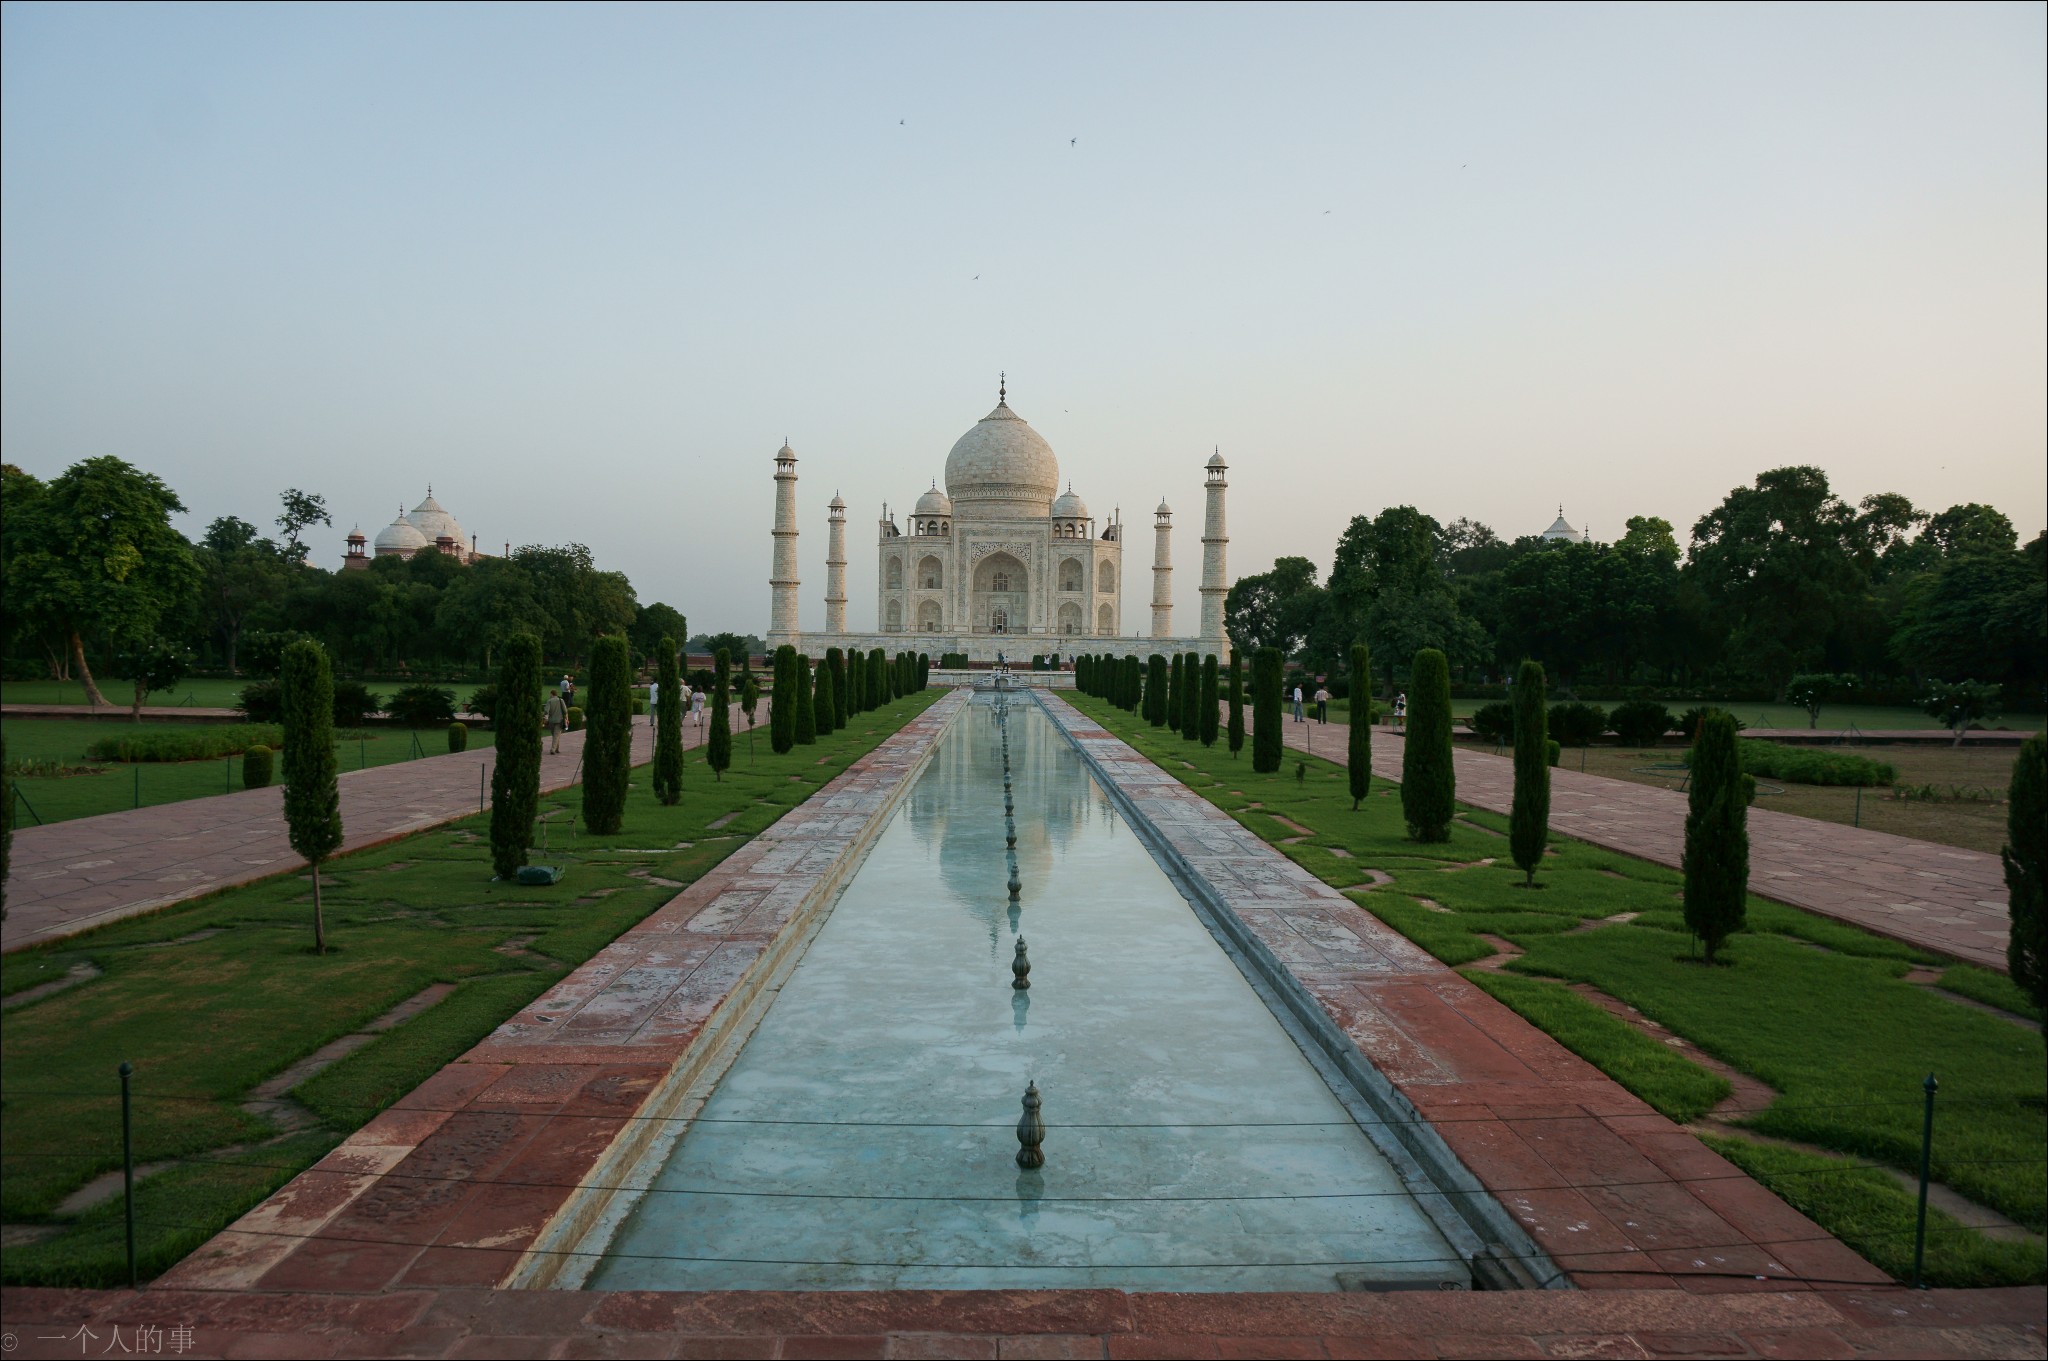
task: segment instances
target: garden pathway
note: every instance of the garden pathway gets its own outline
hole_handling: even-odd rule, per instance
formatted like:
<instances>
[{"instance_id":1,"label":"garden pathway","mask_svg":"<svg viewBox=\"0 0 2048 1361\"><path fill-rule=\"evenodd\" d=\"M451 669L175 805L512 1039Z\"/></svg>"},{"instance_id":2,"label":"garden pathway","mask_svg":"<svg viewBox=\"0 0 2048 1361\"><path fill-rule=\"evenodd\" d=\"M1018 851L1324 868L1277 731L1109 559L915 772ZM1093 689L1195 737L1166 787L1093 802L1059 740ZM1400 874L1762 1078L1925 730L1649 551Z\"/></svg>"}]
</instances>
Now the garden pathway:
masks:
<instances>
[{"instance_id":1,"label":"garden pathway","mask_svg":"<svg viewBox=\"0 0 2048 1361\"><path fill-rule=\"evenodd\" d=\"M7 885L7 916L0 928L0 952L24 948L220 889L288 871L305 863L289 848L282 811L282 790L275 786L15 830ZM350 771L339 776L346 852L363 849L478 811L495 757L491 748ZM560 754L543 756L540 784L543 793L566 787L577 779L583 733L564 734ZM633 763L643 764L652 758L653 731L643 717L633 727ZM684 723L685 749L701 746L710 724ZM734 705L735 740L744 741L745 720Z\"/></svg>"},{"instance_id":2,"label":"garden pathway","mask_svg":"<svg viewBox=\"0 0 2048 1361\"><path fill-rule=\"evenodd\" d=\"M2005 972L2008 931L2007 898L2000 859L1994 855L1753 807L1748 820L1752 892L1974 964ZM1552 771L1551 829L1555 832L1667 866L1680 866L1687 798L1677 792L1555 767ZM1458 799L1505 816L1513 798L1512 759L1459 747L1454 754ZM1289 722L1283 735L1286 746L1342 762L1348 745L1348 725ZM1373 730L1373 773L1398 782L1402 765L1403 739L1383 727Z\"/></svg>"}]
</instances>

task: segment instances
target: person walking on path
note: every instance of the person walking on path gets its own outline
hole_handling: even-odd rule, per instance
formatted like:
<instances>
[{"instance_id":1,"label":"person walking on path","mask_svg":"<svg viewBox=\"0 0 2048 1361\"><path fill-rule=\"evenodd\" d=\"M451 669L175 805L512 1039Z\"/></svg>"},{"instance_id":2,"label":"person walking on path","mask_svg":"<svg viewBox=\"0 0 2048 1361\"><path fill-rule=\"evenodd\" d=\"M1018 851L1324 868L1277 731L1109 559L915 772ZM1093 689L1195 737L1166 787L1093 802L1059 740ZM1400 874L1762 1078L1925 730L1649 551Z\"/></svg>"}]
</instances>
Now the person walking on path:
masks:
<instances>
[{"instance_id":1,"label":"person walking on path","mask_svg":"<svg viewBox=\"0 0 2048 1361\"><path fill-rule=\"evenodd\" d=\"M1299 723L1305 722L1304 707L1304 696L1302 688L1298 682L1293 688L1291 697L1292 709L1291 721Z\"/></svg>"},{"instance_id":2,"label":"person walking on path","mask_svg":"<svg viewBox=\"0 0 2048 1361\"><path fill-rule=\"evenodd\" d=\"M659 681L650 682L648 689L647 708L650 728L656 726L658 713L659 691Z\"/></svg>"},{"instance_id":3,"label":"person walking on path","mask_svg":"<svg viewBox=\"0 0 2048 1361\"><path fill-rule=\"evenodd\" d=\"M1328 705L1331 697L1324 683L1319 679L1318 688L1314 696L1318 723L1328 724Z\"/></svg>"},{"instance_id":4,"label":"person walking on path","mask_svg":"<svg viewBox=\"0 0 2048 1361\"><path fill-rule=\"evenodd\" d=\"M702 717L705 700L704 692L700 690L693 690L688 694L690 711L696 724L701 728L703 721Z\"/></svg>"},{"instance_id":5,"label":"person walking on path","mask_svg":"<svg viewBox=\"0 0 2048 1361\"><path fill-rule=\"evenodd\" d=\"M1406 697L1404 692L1399 692L1395 699L1393 709L1393 727L1396 732L1405 732Z\"/></svg>"},{"instance_id":6,"label":"person walking on path","mask_svg":"<svg viewBox=\"0 0 2048 1361\"><path fill-rule=\"evenodd\" d=\"M574 690L573 677L566 672L562 678L559 690L560 695L565 706L573 704Z\"/></svg>"},{"instance_id":7,"label":"person walking on path","mask_svg":"<svg viewBox=\"0 0 2048 1361\"><path fill-rule=\"evenodd\" d=\"M544 710L544 722L551 739L551 753L559 753L560 749L559 742L561 733L566 725L566 707L561 690L550 695Z\"/></svg>"}]
</instances>

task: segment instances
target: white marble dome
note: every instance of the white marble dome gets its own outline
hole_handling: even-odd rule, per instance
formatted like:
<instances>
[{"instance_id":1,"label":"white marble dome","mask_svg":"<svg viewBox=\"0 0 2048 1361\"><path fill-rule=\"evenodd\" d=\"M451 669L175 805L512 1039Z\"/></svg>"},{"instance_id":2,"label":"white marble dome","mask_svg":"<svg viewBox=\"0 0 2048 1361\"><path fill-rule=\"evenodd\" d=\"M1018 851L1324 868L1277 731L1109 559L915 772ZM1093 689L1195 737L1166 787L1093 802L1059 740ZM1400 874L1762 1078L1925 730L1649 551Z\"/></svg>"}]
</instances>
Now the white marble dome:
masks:
<instances>
[{"instance_id":1,"label":"white marble dome","mask_svg":"<svg viewBox=\"0 0 2048 1361\"><path fill-rule=\"evenodd\" d=\"M423 536L426 543L431 544L443 537L451 539L459 546L467 546L466 536L458 522L435 500L430 489L427 498L404 518Z\"/></svg>"},{"instance_id":2,"label":"white marble dome","mask_svg":"<svg viewBox=\"0 0 2048 1361\"><path fill-rule=\"evenodd\" d=\"M1070 485L1067 491L1058 496L1052 504L1050 515L1056 519L1087 519L1089 514L1086 504L1077 494L1073 492Z\"/></svg>"},{"instance_id":3,"label":"white marble dome","mask_svg":"<svg viewBox=\"0 0 2048 1361\"><path fill-rule=\"evenodd\" d=\"M399 518L379 532L374 541L374 552L380 556L391 554L409 554L431 546L432 542L402 514Z\"/></svg>"},{"instance_id":4,"label":"white marble dome","mask_svg":"<svg viewBox=\"0 0 2048 1361\"><path fill-rule=\"evenodd\" d=\"M1004 402L959 438L949 453L945 468L946 491L954 503L972 503L959 513L1045 517L1059 484L1057 459L1047 442Z\"/></svg>"},{"instance_id":5,"label":"white marble dome","mask_svg":"<svg viewBox=\"0 0 2048 1361\"><path fill-rule=\"evenodd\" d=\"M913 513L918 516L950 516L953 512L952 502L948 496L934 486L918 499Z\"/></svg>"}]
</instances>

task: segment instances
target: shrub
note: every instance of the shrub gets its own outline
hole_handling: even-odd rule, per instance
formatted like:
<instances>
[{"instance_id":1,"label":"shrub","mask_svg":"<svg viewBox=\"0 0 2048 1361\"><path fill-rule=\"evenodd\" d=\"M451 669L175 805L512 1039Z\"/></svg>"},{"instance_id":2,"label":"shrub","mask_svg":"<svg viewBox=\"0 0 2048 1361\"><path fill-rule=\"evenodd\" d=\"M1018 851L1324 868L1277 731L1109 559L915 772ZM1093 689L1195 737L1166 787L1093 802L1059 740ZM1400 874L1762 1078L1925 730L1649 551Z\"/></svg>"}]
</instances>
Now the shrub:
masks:
<instances>
[{"instance_id":1,"label":"shrub","mask_svg":"<svg viewBox=\"0 0 2048 1361\"><path fill-rule=\"evenodd\" d=\"M1937 719L1954 732L1956 745L1960 745L1963 733L1975 722L1996 717L2002 691L1998 685L1967 680L1951 683L1936 680L1931 682L1921 706L1924 712Z\"/></svg>"},{"instance_id":2,"label":"shrub","mask_svg":"<svg viewBox=\"0 0 2048 1361\"><path fill-rule=\"evenodd\" d=\"M1549 739L1546 746L1547 754L1547 765L1551 767L1558 767L1561 761L1562 749L1561 744L1554 739Z\"/></svg>"},{"instance_id":3,"label":"shrub","mask_svg":"<svg viewBox=\"0 0 2048 1361\"><path fill-rule=\"evenodd\" d=\"M1474 735L1497 745L1503 744L1512 738L1514 731L1514 708L1506 703L1490 703L1477 708L1467 722Z\"/></svg>"},{"instance_id":4,"label":"shrub","mask_svg":"<svg viewBox=\"0 0 2048 1361\"><path fill-rule=\"evenodd\" d=\"M428 684L404 686L392 696L386 709L390 716L407 727L416 728L441 725L452 721L454 714L452 691Z\"/></svg>"},{"instance_id":5,"label":"shrub","mask_svg":"<svg viewBox=\"0 0 2048 1361\"><path fill-rule=\"evenodd\" d=\"M274 749L283 745L282 729L275 725L233 725L216 727L208 726L173 731L135 734L98 739L86 746L86 760L99 762L154 763L217 759L247 750L251 745L262 744Z\"/></svg>"},{"instance_id":6,"label":"shrub","mask_svg":"<svg viewBox=\"0 0 2048 1361\"><path fill-rule=\"evenodd\" d=\"M1283 666L1282 653L1275 647L1262 647L1254 653L1252 669L1253 711L1253 768L1256 773L1270 773L1279 770L1283 748L1281 687ZM1157 656L1153 658L1155 671L1164 670Z\"/></svg>"},{"instance_id":7,"label":"shrub","mask_svg":"<svg viewBox=\"0 0 2048 1361\"><path fill-rule=\"evenodd\" d=\"M463 706L464 712L482 716L488 722L495 723L497 714L499 689L497 683L488 683L475 689Z\"/></svg>"},{"instance_id":8,"label":"shrub","mask_svg":"<svg viewBox=\"0 0 2048 1361\"><path fill-rule=\"evenodd\" d=\"M538 805L543 691L541 644L535 634L517 633L501 647L499 679L494 688L504 699L494 706L499 713L496 759L492 775L490 838L494 872L500 880L510 881L527 862ZM581 724L581 711L570 709L571 728Z\"/></svg>"},{"instance_id":9,"label":"shrub","mask_svg":"<svg viewBox=\"0 0 2048 1361\"><path fill-rule=\"evenodd\" d=\"M447 731L448 746L450 753L459 753L466 750L468 741L468 730L466 725L459 721L449 723Z\"/></svg>"},{"instance_id":10,"label":"shrub","mask_svg":"<svg viewBox=\"0 0 2048 1361\"><path fill-rule=\"evenodd\" d=\"M637 717L646 715L646 702L644 698L635 695L630 702L630 714Z\"/></svg>"},{"instance_id":11,"label":"shrub","mask_svg":"<svg viewBox=\"0 0 2048 1361\"><path fill-rule=\"evenodd\" d=\"M1370 790L1371 773L1371 720L1354 713L1349 728L1347 756L1348 791L1353 800L1353 811L1357 811ZM1352 675L1367 678L1370 674L1370 650L1364 643L1353 643L1349 656L1349 670Z\"/></svg>"},{"instance_id":12,"label":"shrub","mask_svg":"<svg viewBox=\"0 0 2048 1361\"><path fill-rule=\"evenodd\" d=\"M272 783L274 767L272 746L258 743L250 746L242 753L244 758L242 770L244 789L252 789L267 787Z\"/></svg>"},{"instance_id":13,"label":"shrub","mask_svg":"<svg viewBox=\"0 0 2048 1361\"><path fill-rule=\"evenodd\" d=\"M350 680L339 680L334 683L333 723L338 727L360 727L368 716L379 712L382 705L381 697L360 681Z\"/></svg>"},{"instance_id":14,"label":"shrub","mask_svg":"<svg viewBox=\"0 0 2048 1361\"><path fill-rule=\"evenodd\" d=\"M710 668L698 668L687 672L685 678L693 690L708 693L714 684L715 680L715 671Z\"/></svg>"},{"instance_id":15,"label":"shrub","mask_svg":"<svg viewBox=\"0 0 2048 1361\"><path fill-rule=\"evenodd\" d=\"M299 641L284 650L280 681L283 697L285 812L290 846L311 864L316 954L324 954L320 867L323 860L342 845L343 827L338 798L337 765L332 722L333 697L330 664L325 649L313 641Z\"/></svg>"},{"instance_id":16,"label":"shrub","mask_svg":"<svg viewBox=\"0 0 2048 1361\"><path fill-rule=\"evenodd\" d=\"M565 708L566 731L577 731L584 729L586 718L585 710L581 707L572 705Z\"/></svg>"},{"instance_id":17,"label":"shrub","mask_svg":"<svg viewBox=\"0 0 2048 1361\"><path fill-rule=\"evenodd\" d=\"M1534 871L1541 863L1547 841L1550 794L1549 767L1545 759L1550 742L1545 729L1546 676L1540 663L1526 659L1519 668L1513 691L1514 781L1510 818L1510 842L1513 861L1525 873L1525 884L1534 886Z\"/></svg>"},{"instance_id":18,"label":"shrub","mask_svg":"<svg viewBox=\"0 0 2048 1361\"><path fill-rule=\"evenodd\" d=\"M1609 723L1624 746L1646 746L1656 744L1673 725L1672 715L1664 705L1648 700L1632 700L1617 706L1608 717Z\"/></svg>"},{"instance_id":19,"label":"shrub","mask_svg":"<svg viewBox=\"0 0 2048 1361\"><path fill-rule=\"evenodd\" d=\"M2008 961L2012 982L2030 997L2037 1007L2048 1007L2048 902L2044 902L2044 874L2048 874L2048 739L2036 732L2023 742L2009 786L2008 838L2001 855L2009 896L2009 928Z\"/></svg>"},{"instance_id":20,"label":"shrub","mask_svg":"<svg viewBox=\"0 0 2048 1361\"><path fill-rule=\"evenodd\" d=\"M1711 706L1698 706L1685 710L1678 719L1676 727L1683 738L1689 745L1696 739L1700 719L1706 714L1720 711ZM1745 724L1731 717L1736 731L1740 732L1746 728Z\"/></svg>"},{"instance_id":21,"label":"shrub","mask_svg":"<svg viewBox=\"0 0 2048 1361\"><path fill-rule=\"evenodd\" d=\"M1828 673L1809 673L1794 676L1787 684L1786 693L1787 700L1805 709L1809 715L1809 729L1817 728L1818 716L1825 704L1840 695L1855 688L1855 677Z\"/></svg>"},{"instance_id":22,"label":"shrub","mask_svg":"<svg viewBox=\"0 0 2048 1361\"><path fill-rule=\"evenodd\" d=\"M1785 745L1765 740L1738 739L1738 748L1743 771L1751 775L1803 784L1875 787L1889 785L1896 779L1896 769L1890 764L1846 752Z\"/></svg>"},{"instance_id":23,"label":"shrub","mask_svg":"<svg viewBox=\"0 0 2048 1361\"><path fill-rule=\"evenodd\" d=\"M1452 750L1448 660L1439 649L1424 648L1416 653L1411 669L1409 714L1404 745L1401 795L1404 817L1412 838L1425 842L1447 841L1455 806L1455 779Z\"/></svg>"},{"instance_id":24,"label":"shrub","mask_svg":"<svg viewBox=\"0 0 2048 1361\"><path fill-rule=\"evenodd\" d=\"M1701 716L1691 753L1692 780L1682 862L1684 877L1684 917L1687 925L1701 940L1710 964L1723 942L1744 927L1749 863L1746 823L1747 804L1733 718L1723 712L1711 711Z\"/></svg>"},{"instance_id":25,"label":"shrub","mask_svg":"<svg viewBox=\"0 0 2048 1361\"><path fill-rule=\"evenodd\" d=\"M682 748L682 702L680 666L675 638L665 636L659 641L657 661L658 712L656 716L657 733L651 777L657 800L662 806L674 806L680 802L683 761Z\"/></svg>"},{"instance_id":26,"label":"shrub","mask_svg":"<svg viewBox=\"0 0 2048 1361\"><path fill-rule=\"evenodd\" d=\"M1566 702L1551 706L1547 720L1549 733L1566 746L1588 746L1607 729L1607 714L1598 706L1577 702Z\"/></svg>"},{"instance_id":27,"label":"shrub","mask_svg":"<svg viewBox=\"0 0 2048 1361\"><path fill-rule=\"evenodd\" d=\"M274 679L254 681L240 691L235 705L251 722L274 724L282 721L282 693L280 683Z\"/></svg>"},{"instance_id":28,"label":"shrub","mask_svg":"<svg viewBox=\"0 0 2048 1361\"><path fill-rule=\"evenodd\" d=\"M583 753L583 820L590 833L601 836L615 836L622 828L631 762L630 664L628 644L623 635L606 635L594 641L591 654L588 705L590 726Z\"/></svg>"}]
</instances>

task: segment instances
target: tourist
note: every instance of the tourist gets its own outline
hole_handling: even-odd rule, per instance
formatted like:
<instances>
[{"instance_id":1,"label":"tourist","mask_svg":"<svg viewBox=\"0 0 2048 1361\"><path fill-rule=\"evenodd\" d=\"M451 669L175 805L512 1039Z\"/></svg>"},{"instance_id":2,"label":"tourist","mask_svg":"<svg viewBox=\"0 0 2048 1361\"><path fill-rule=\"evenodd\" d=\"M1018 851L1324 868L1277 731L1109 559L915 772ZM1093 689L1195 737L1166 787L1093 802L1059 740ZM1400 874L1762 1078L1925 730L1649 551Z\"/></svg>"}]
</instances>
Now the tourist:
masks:
<instances>
[{"instance_id":1,"label":"tourist","mask_svg":"<svg viewBox=\"0 0 2048 1361\"><path fill-rule=\"evenodd\" d=\"M557 754L560 750L559 743L560 735L567 723L566 707L561 690L550 695L545 707L544 722L551 739L551 752Z\"/></svg>"},{"instance_id":2,"label":"tourist","mask_svg":"<svg viewBox=\"0 0 2048 1361\"><path fill-rule=\"evenodd\" d=\"M1405 692L1400 692L1395 699L1393 709L1393 727L1396 732L1405 732L1405 723L1406 701Z\"/></svg>"},{"instance_id":3,"label":"tourist","mask_svg":"<svg viewBox=\"0 0 2048 1361\"><path fill-rule=\"evenodd\" d=\"M1297 682L1293 689L1292 696L1292 722L1305 722L1304 707L1304 696L1302 686Z\"/></svg>"},{"instance_id":4,"label":"tourist","mask_svg":"<svg viewBox=\"0 0 2048 1361\"><path fill-rule=\"evenodd\" d=\"M650 682L648 689L647 707L650 727L658 726L658 705L659 687L658 682Z\"/></svg>"},{"instance_id":5,"label":"tourist","mask_svg":"<svg viewBox=\"0 0 2048 1361\"><path fill-rule=\"evenodd\" d=\"M1314 696L1317 713L1317 722L1327 724L1328 705L1331 695L1319 677L1318 688Z\"/></svg>"},{"instance_id":6,"label":"tourist","mask_svg":"<svg viewBox=\"0 0 2048 1361\"><path fill-rule=\"evenodd\" d=\"M561 680L559 692L565 705L573 703L574 689L574 683L571 674L565 673Z\"/></svg>"},{"instance_id":7,"label":"tourist","mask_svg":"<svg viewBox=\"0 0 2048 1361\"><path fill-rule=\"evenodd\" d=\"M692 715L699 727L702 727L702 713L705 701L705 693L700 690L691 690L689 694L689 702Z\"/></svg>"}]
</instances>

